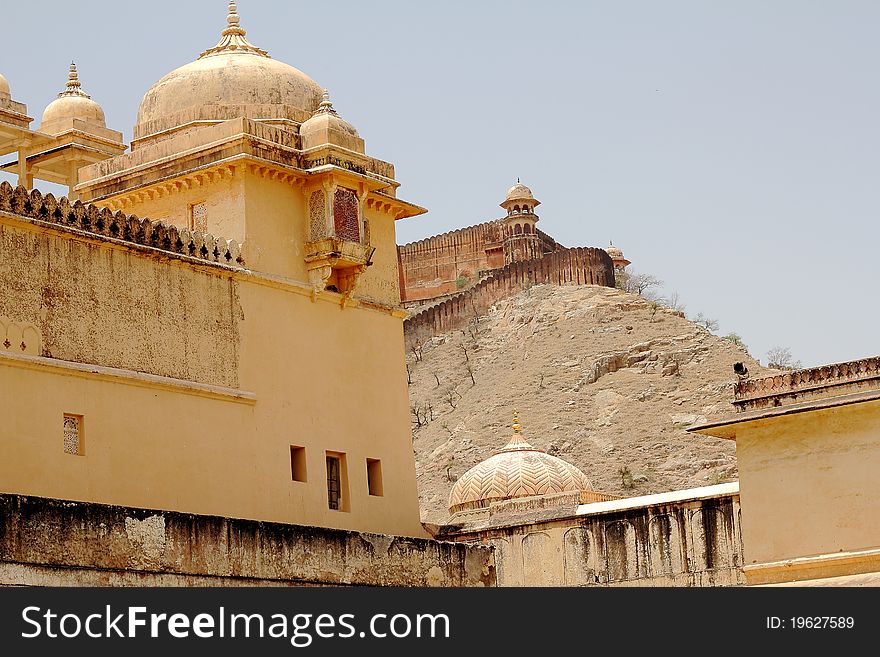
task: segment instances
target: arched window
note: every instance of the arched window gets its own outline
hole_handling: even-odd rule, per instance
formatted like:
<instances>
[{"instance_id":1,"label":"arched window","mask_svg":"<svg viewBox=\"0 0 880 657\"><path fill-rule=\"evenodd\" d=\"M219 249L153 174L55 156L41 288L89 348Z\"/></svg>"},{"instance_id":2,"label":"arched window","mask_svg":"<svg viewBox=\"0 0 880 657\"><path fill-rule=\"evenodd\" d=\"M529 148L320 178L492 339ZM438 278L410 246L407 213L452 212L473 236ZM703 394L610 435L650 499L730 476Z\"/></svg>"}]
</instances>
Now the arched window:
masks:
<instances>
[{"instance_id":1,"label":"arched window","mask_svg":"<svg viewBox=\"0 0 880 657\"><path fill-rule=\"evenodd\" d=\"M522 225L520 224L516 224L514 230L514 235L518 235L522 234Z\"/></svg>"},{"instance_id":2,"label":"arched window","mask_svg":"<svg viewBox=\"0 0 880 657\"><path fill-rule=\"evenodd\" d=\"M523 206L523 212L526 213L530 212L530 210L529 206Z\"/></svg>"},{"instance_id":3,"label":"arched window","mask_svg":"<svg viewBox=\"0 0 880 657\"><path fill-rule=\"evenodd\" d=\"M520 207L519 205L515 205L513 209L514 213L519 213L520 211Z\"/></svg>"},{"instance_id":4,"label":"arched window","mask_svg":"<svg viewBox=\"0 0 880 657\"><path fill-rule=\"evenodd\" d=\"M530 224L525 224L524 227L524 234L531 234L532 232L532 228Z\"/></svg>"}]
</instances>

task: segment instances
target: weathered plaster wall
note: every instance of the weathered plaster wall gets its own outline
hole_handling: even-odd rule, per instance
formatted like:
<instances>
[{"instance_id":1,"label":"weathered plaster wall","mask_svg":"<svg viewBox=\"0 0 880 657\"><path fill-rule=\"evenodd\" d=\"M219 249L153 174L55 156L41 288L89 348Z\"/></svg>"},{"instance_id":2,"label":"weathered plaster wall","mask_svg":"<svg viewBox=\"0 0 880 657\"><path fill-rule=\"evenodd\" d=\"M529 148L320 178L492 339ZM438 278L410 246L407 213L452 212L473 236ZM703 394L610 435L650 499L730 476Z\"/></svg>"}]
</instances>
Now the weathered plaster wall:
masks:
<instances>
[{"instance_id":1,"label":"weathered plaster wall","mask_svg":"<svg viewBox=\"0 0 880 657\"><path fill-rule=\"evenodd\" d=\"M0 494L0 585L221 586L270 585L487 586L495 586L493 555L490 548L420 539L194 515Z\"/></svg>"},{"instance_id":2,"label":"weathered plaster wall","mask_svg":"<svg viewBox=\"0 0 880 657\"><path fill-rule=\"evenodd\" d=\"M739 502L739 495L726 494L659 504L653 504L615 511L589 511L592 505L579 507L584 514L557 519L530 521L485 529L477 533L457 532L452 528L440 534L445 539L465 540L495 546L498 584L502 586L722 586L743 584Z\"/></svg>"},{"instance_id":3,"label":"weathered plaster wall","mask_svg":"<svg viewBox=\"0 0 880 657\"><path fill-rule=\"evenodd\" d=\"M463 327L477 315L482 314L497 301L521 290L528 285L550 283L559 285L572 284L590 284L614 287L613 263L605 250L593 248L575 248L561 250L536 260L511 263L496 271L489 277L475 286L441 303L422 311L406 320L405 327L407 350L415 343L446 332Z\"/></svg>"},{"instance_id":4,"label":"weathered plaster wall","mask_svg":"<svg viewBox=\"0 0 880 657\"><path fill-rule=\"evenodd\" d=\"M239 326L242 318L236 283L224 272L163 265L101 239L70 239L68 235L34 224L18 221L9 215L0 217L0 315L35 324L41 330L43 354L54 358L127 369L224 386L237 386Z\"/></svg>"}]
</instances>

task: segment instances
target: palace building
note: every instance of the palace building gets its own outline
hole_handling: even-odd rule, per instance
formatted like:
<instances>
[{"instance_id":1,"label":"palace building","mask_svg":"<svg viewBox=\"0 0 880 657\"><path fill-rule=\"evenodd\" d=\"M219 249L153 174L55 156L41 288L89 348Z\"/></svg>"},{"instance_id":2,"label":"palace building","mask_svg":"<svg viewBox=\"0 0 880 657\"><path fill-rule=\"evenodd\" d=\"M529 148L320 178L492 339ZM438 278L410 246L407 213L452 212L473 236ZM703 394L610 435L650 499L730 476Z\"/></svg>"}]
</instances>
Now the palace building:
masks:
<instances>
[{"instance_id":1,"label":"palace building","mask_svg":"<svg viewBox=\"0 0 880 657\"><path fill-rule=\"evenodd\" d=\"M418 537L427 536L420 523L408 407L394 221L423 213L425 209L398 197L393 165L367 155L363 138L335 109L326 90L304 73L249 42L232 1L218 43L157 81L143 95L129 153L98 103L86 93L72 64L66 87L46 109L37 128L5 78L0 78L0 153L14 156L2 169L18 175L19 188L0 187L0 385L12 410L0 431L3 448L0 470L3 492L123 506ZM39 179L68 185L71 194L63 199L31 189Z\"/></svg>"},{"instance_id":2,"label":"palace building","mask_svg":"<svg viewBox=\"0 0 880 657\"><path fill-rule=\"evenodd\" d=\"M691 430L737 440L743 489L734 483L622 500L592 489L588 473L531 445L516 416L511 435L499 436L500 451L463 474L451 491L448 523L431 525L420 522L405 356L408 347L461 327L506 295L539 283L611 286L630 262L619 248L564 247L537 227L540 200L519 180L501 201L502 217L397 247L394 222L426 211L400 197L393 164L368 156L363 137L335 108L328 91L305 73L274 58L248 39L232 0L219 41L145 90L129 147L87 89L88 75L71 63L64 88L42 113L38 127L6 77L0 76L0 170L17 178L17 186L0 182L0 454L0 585L198 585L583 586L730 585L850 577L876 582L880 552L876 511L880 361L869 359L749 381L741 375L733 401L740 413ZM64 198L39 191L39 180L68 186Z\"/></svg>"}]
</instances>

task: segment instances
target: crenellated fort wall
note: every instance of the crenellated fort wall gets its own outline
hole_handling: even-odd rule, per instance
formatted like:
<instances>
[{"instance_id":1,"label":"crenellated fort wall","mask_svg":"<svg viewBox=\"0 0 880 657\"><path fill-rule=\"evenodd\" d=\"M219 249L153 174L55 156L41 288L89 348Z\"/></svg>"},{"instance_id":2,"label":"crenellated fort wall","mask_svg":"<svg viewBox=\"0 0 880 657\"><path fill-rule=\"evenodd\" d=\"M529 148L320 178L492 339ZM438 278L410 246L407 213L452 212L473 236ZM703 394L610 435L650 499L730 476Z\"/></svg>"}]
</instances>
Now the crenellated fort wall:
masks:
<instances>
[{"instance_id":1,"label":"crenellated fort wall","mask_svg":"<svg viewBox=\"0 0 880 657\"><path fill-rule=\"evenodd\" d=\"M524 235L512 238L502 221L496 220L452 231L404 245L398 247L401 299L404 303L430 299L459 291L459 279L467 279L466 285L478 281L489 271L503 267L511 259L504 251L519 247L516 242L529 242L534 257L552 253L562 248L551 237L540 231L533 235Z\"/></svg>"},{"instance_id":2,"label":"crenellated fort wall","mask_svg":"<svg viewBox=\"0 0 880 657\"><path fill-rule=\"evenodd\" d=\"M465 327L470 320L483 313L499 300L534 284L552 283L558 285L568 284L614 286L614 268L610 257L603 249L584 247L560 250L539 259L511 263L491 272L489 276L476 285L449 299L422 311L407 319L404 325L407 351L415 344L438 334Z\"/></svg>"}]
</instances>

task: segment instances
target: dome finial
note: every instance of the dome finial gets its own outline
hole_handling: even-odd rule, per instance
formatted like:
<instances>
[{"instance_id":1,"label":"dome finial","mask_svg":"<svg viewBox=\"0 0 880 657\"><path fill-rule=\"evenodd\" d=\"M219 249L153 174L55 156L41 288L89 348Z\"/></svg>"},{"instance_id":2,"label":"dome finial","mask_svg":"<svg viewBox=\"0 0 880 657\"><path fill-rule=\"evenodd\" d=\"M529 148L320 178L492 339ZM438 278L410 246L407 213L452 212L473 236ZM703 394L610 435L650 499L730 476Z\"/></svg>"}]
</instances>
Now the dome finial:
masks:
<instances>
[{"instance_id":1,"label":"dome finial","mask_svg":"<svg viewBox=\"0 0 880 657\"><path fill-rule=\"evenodd\" d=\"M325 88L323 90L322 99L317 109L315 110L314 115L329 113L338 116L338 114L334 108L330 99L329 89Z\"/></svg>"},{"instance_id":2,"label":"dome finial","mask_svg":"<svg viewBox=\"0 0 880 657\"><path fill-rule=\"evenodd\" d=\"M227 26L221 33L221 38L217 45L201 53L200 58L213 54L234 52L239 53L246 53L269 57L267 52L253 45L245 38L246 32L240 25L240 19L237 9L237 4L235 0L230 0L228 4Z\"/></svg>"},{"instance_id":3,"label":"dome finial","mask_svg":"<svg viewBox=\"0 0 880 657\"><path fill-rule=\"evenodd\" d=\"M72 60L69 69L68 76L67 89L71 91L81 87L81 84L78 79L78 74L75 62Z\"/></svg>"},{"instance_id":4,"label":"dome finial","mask_svg":"<svg viewBox=\"0 0 880 657\"><path fill-rule=\"evenodd\" d=\"M71 96L80 96L90 98L90 96L81 90L81 83L78 78L78 72L75 62L71 61L68 72L68 78L65 89L57 95L58 97Z\"/></svg>"},{"instance_id":5,"label":"dome finial","mask_svg":"<svg viewBox=\"0 0 880 657\"><path fill-rule=\"evenodd\" d=\"M502 451L534 450L534 447L523 437L519 417L518 410L513 410L513 433L508 443Z\"/></svg>"},{"instance_id":6,"label":"dome finial","mask_svg":"<svg viewBox=\"0 0 880 657\"><path fill-rule=\"evenodd\" d=\"M521 184L521 181L519 176L517 176L517 184Z\"/></svg>"},{"instance_id":7,"label":"dome finial","mask_svg":"<svg viewBox=\"0 0 880 657\"><path fill-rule=\"evenodd\" d=\"M238 26L240 21L237 11L237 6L235 0L230 0L228 4L228 11L227 22L230 27L234 26Z\"/></svg>"}]
</instances>

